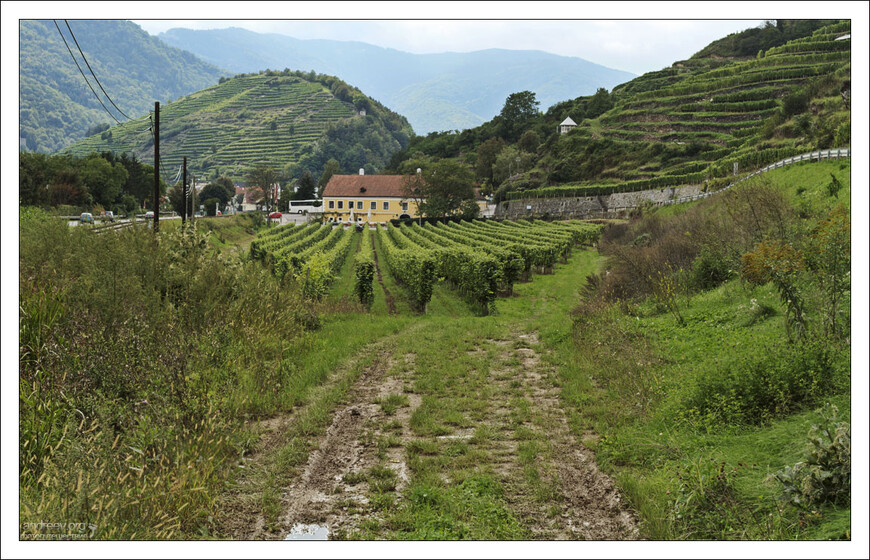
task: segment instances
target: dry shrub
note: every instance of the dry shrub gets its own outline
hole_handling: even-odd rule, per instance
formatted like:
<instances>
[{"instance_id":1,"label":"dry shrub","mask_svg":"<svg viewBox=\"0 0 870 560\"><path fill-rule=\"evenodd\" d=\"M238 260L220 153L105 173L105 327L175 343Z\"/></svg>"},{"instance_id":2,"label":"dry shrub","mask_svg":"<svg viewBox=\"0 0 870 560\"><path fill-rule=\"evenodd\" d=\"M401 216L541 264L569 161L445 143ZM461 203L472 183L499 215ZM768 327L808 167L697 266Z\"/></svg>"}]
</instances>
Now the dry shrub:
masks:
<instances>
[{"instance_id":1,"label":"dry shrub","mask_svg":"<svg viewBox=\"0 0 870 560\"><path fill-rule=\"evenodd\" d=\"M637 213L632 222L608 225L602 232L599 243L599 251L608 257L607 270L590 282L585 294L586 298L596 297L609 302L640 299L660 293L663 285L671 286L672 282L663 282L667 278L679 282L682 290L708 289L739 271L741 257L763 239L787 240L795 236L794 215L785 197L761 177L711 199L700 202L678 215L665 217L655 213ZM682 271L693 270L695 279L691 286L682 277ZM704 262L698 263L699 256Z\"/></svg>"}]
</instances>

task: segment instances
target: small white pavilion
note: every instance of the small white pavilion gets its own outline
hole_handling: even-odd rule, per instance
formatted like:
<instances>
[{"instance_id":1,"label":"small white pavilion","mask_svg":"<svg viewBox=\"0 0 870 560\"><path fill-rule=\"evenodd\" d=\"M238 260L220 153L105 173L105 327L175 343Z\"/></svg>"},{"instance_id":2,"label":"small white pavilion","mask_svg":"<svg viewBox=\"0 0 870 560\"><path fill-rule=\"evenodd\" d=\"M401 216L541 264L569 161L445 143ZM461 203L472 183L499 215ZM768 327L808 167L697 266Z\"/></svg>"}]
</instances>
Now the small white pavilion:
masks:
<instances>
[{"instance_id":1,"label":"small white pavilion","mask_svg":"<svg viewBox=\"0 0 870 560\"><path fill-rule=\"evenodd\" d=\"M572 129L578 125L568 116L559 126L560 134L564 134L568 132Z\"/></svg>"}]
</instances>

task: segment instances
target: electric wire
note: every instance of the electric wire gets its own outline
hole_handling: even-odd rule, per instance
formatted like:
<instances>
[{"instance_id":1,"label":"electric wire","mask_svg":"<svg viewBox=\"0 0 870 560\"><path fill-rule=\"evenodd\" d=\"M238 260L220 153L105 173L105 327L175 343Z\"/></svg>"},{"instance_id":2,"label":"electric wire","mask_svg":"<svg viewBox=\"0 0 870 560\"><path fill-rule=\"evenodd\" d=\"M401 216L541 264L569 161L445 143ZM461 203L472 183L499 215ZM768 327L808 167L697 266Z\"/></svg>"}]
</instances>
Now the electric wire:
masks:
<instances>
[{"instance_id":1,"label":"electric wire","mask_svg":"<svg viewBox=\"0 0 870 560\"><path fill-rule=\"evenodd\" d=\"M101 84L86 58L67 20L64 20L67 27L82 57L98 85L112 105L125 117L129 120L133 120L129 116L124 113L114 102Z\"/></svg>"},{"instance_id":2,"label":"electric wire","mask_svg":"<svg viewBox=\"0 0 870 560\"><path fill-rule=\"evenodd\" d=\"M118 124L122 124L107 108L91 85L73 54L66 39L63 35L55 19L53 20L60 35L69 52L71 57L75 63L86 83L91 90L98 101L110 117L114 119Z\"/></svg>"}]
</instances>

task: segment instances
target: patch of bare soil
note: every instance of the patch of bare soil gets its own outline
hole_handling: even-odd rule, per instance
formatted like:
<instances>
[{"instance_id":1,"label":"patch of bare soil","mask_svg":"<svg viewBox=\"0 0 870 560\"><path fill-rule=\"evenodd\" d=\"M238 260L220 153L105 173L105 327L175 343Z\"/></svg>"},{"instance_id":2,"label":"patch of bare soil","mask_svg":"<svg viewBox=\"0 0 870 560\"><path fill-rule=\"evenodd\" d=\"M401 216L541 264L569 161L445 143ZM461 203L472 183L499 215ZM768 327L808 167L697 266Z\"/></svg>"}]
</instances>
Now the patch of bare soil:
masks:
<instances>
[{"instance_id":1,"label":"patch of bare soil","mask_svg":"<svg viewBox=\"0 0 870 560\"><path fill-rule=\"evenodd\" d=\"M555 374L552 367L542 362L534 347L538 342L536 334L518 334L511 340L492 340L486 341L499 347L500 358L492 364L492 378L496 386L493 419L491 425L499 435L491 442L494 471L501 476L509 506L530 529L535 538L547 540L617 540L637 538L637 524L633 513L625 507L611 479L598 469L593 455L570 431L557 389L550 376ZM535 445L540 449L532 465L522 463L519 451L521 445ZM536 469L540 482L536 484L529 483L529 469ZM528 413L517 412L517 400L529 403ZM521 431L532 436L516 437Z\"/></svg>"},{"instance_id":2,"label":"patch of bare soil","mask_svg":"<svg viewBox=\"0 0 870 560\"><path fill-rule=\"evenodd\" d=\"M373 259L375 264L377 280L384 292L389 315L395 315L397 311L394 298L384 284L380 266L379 265L378 253L376 248L373 244Z\"/></svg>"},{"instance_id":3,"label":"patch of bare soil","mask_svg":"<svg viewBox=\"0 0 870 560\"><path fill-rule=\"evenodd\" d=\"M220 498L220 534L239 540L282 539L295 524L328 524L332 532L352 529L365 511L367 482L356 482L352 476L363 474L378 462L396 471L398 493L406 485L408 477L401 447L378 453L377 446L380 426L391 422L391 433L410 437L409 420L411 412L420 402L419 395L407 395L410 406L399 407L391 418L387 418L378 401L391 394L402 394L405 384L400 376L390 377L389 372L394 362L390 337L366 347L343 367L333 372L321 386L313 388L305 404L286 414L258 421L252 430L257 441L239 464L240 473ZM300 424L311 422L311 409L320 398L334 389L348 375L360 357L376 355L372 364L362 370L344 400L332 413L329 427L313 446L305 465L280 472L278 457L290 441L289 431ZM281 509L276 523L267 523L267 518L276 516L266 512L265 497L268 493L275 497L272 507ZM414 354L403 357L406 370L413 366ZM343 481L348 473L350 482Z\"/></svg>"},{"instance_id":4,"label":"patch of bare soil","mask_svg":"<svg viewBox=\"0 0 870 560\"><path fill-rule=\"evenodd\" d=\"M280 493L280 515L276 524L268 524L262 511L257 511L257 501L252 499L246 512L253 515L246 520L237 520L232 537L246 540L283 539L296 527L315 524L328 529L329 539L353 533L362 521L376 516L368 506L372 480L368 473L374 467L385 467L395 472L395 493L400 498L409 480L409 472L405 461L403 444L411 435L409 424L411 414L420 403L419 395L403 393L406 386L403 372L413 368L414 354L395 359L388 345L381 345L374 361L362 371L345 398L346 403L338 406L332 414L329 427L316 444L301 472L290 477L292 481L287 487L271 489ZM280 417L261 421L260 427L263 434L249 462L257 462L287 441L280 435L296 418ZM404 395L408 405L398 406L389 416L381 404L389 395ZM406 367L393 368L398 363Z\"/></svg>"}]
</instances>

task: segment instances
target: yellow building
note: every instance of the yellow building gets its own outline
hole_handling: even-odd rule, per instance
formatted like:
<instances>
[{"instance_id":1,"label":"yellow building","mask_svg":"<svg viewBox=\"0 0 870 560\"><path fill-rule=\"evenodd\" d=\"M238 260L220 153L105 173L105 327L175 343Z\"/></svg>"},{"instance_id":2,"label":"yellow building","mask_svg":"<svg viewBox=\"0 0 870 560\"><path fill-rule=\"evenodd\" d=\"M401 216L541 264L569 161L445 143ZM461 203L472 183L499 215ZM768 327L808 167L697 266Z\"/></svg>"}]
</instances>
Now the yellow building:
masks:
<instances>
[{"instance_id":1,"label":"yellow building","mask_svg":"<svg viewBox=\"0 0 870 560\"><path fill-rule=\"evenodd\" d=\"M361 170L360 175L333 175L323 190L323 221L328 222L353 223L385 223L393 219L419 217L417 202L404 196L404 187L405 175L364 175Z\"/></svg>"}]
</instances>

